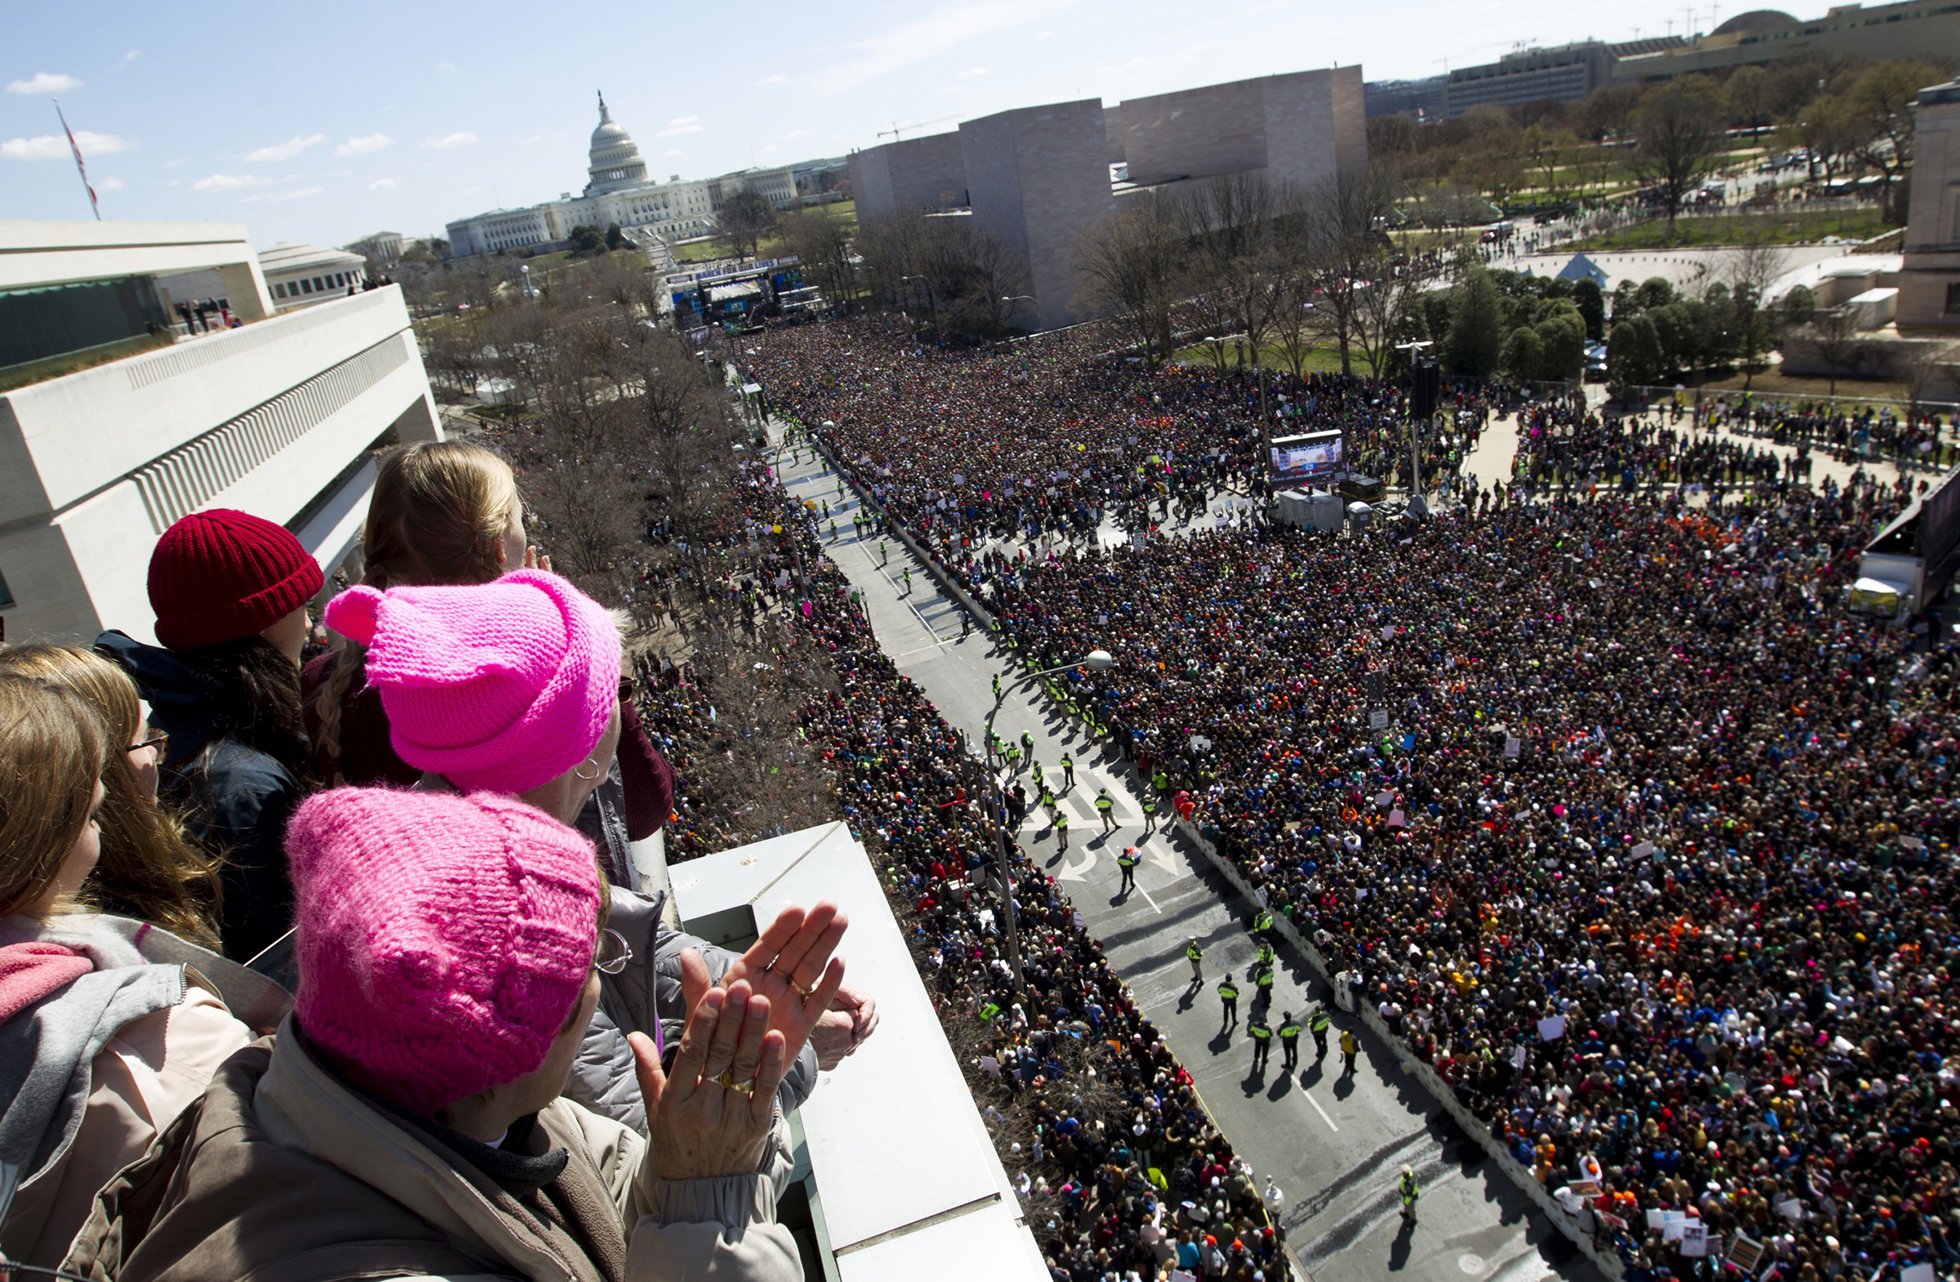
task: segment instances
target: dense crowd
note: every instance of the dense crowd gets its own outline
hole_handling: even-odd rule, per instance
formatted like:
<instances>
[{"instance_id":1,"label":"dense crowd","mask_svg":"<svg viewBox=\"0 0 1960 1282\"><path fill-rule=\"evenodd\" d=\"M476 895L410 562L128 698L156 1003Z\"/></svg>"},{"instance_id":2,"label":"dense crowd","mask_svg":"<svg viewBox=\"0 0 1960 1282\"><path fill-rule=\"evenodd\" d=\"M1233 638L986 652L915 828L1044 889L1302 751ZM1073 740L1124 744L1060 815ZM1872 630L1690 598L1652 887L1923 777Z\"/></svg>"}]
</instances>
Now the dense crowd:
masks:
<instances>
[{"instance_id":1,"label":"dense crowd","mask_svg":"<svg viewBox=\"0 0 1960 1282\"><path fill-rule=\"evenodd\" d=\"M1220 1277L1275 1277L1284 1234L1268 1224L1250 1173L1209 1123L1184 1071L1082 926L1058 883L1026 859L1002 827L1003 802L991 774L964 740L881 650L848 582L821 553L818 514L792 506L765 464L739 471L739 516L731 518L724 548L699 548L702 560L720 564L723 551L751 556L750 534L767 531L734 590L754 594L772 666L814 693L796 713L798 748L821 761L844 817L879 860L916 957L1028 1208L1029 1217L1058 1277L1089 1280L1158 1276L1182 1249L1188 1261L1216 1251ZM653 661L644 666L643 709L649 728L680 766L679 812L703 804L689 797L686 761L741 728L724 726L717 714L714 665ZM1009 867L1025 988L1008 962L998 855Z\"/></svg>"},{"instance_id":2,"label":"dense crowd","mask_svg":"<svg viewBox=\"0 0 1960 1282\"><path fill-rule=\"evenodd\" d=\"M950 557L1034 662L1062 662L1121 636L1119 667L1086 679L1101 719L1147 780L1200 797L1199 821L1335 967L1363 976L1367 998L1548 1187L1564 1188L1642 1277L1676 1276L1702 1267L1648 1216L1682 1211L1731 1243L1747 1234L1788 1277L1825 1278L1920 1260L1955 1265L1954 1046L1960 1023L1945 994L1957 951L1954 652L1841 609L1858 548L1910 495L1866 477L1816 490L1743 450L1649 420L1590 423L1575 409L1528 408L1521 473L1551 492L1531 503L1522 484L1431 523L1337 542L1256 527L1042 556ZM1127 466L1124 420L1192 374L1089 374L1104 403L1023 397L975 364L929 359L870 377L854 367L850 342L773 344L756 361L766 384L915 529L929 534L945 494L966 498L978 467L1046 449L1069 417L1112 425L1094 443ZM1759 483L1709 510L1687 505L1677 487L1614 494L1633 481ZM1180 457L1234 445L1214 419L1167 423ZM1598 1179L1597 1196L1570 1193L1582 1176Z\"/></svg>"},{"instance_id":3,"label":"dense crowd","mask_svg":"<svg viewBox=\"0 0 1960 1282\"><path fill-rule=\"evenodd\" d=\"M1195 511L1227 489L1252 497L1268 493L1264 438L1342 429L1352 469L1406 483L1409 460L1402 390L1391 381L1328 374L1242 373L1179 364L1146 371L1133 356L1083 356L1112 336L1083 341L1074 331L977 350L948 351L926 346L870 320L780 329L741 356L745 370L812 427L829 420L847 427L826 437L881 507L957 562L993 538L1053 535L1084 541L1109 519L1138 530ZM1439 426L1424 433L1421 462L1425 481L1433 484L1457 472L1505 392L1446 386Z\"/></svg>"}]
</instances>

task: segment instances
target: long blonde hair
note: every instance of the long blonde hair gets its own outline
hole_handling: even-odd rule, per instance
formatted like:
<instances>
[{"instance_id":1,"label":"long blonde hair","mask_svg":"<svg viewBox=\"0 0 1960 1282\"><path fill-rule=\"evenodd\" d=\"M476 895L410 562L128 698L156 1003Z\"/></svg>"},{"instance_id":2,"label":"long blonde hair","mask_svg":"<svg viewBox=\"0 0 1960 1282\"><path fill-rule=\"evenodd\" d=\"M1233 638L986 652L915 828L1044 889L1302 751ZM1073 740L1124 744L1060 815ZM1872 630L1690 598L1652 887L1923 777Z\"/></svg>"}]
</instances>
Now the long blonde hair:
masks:
<instances>
[{"instance_id":1,"label":"long blonde hair","mask_svg":"<svg viewBox=\"0 0 1960 1282\"><path fill-rule=\"evenodd\" d=\"M0 674L31 679L78 696L92 707L109 737L110 748L100 777L106 793L100 814L102 852L93 881L93 900L215 950L219 943L214 925L220 906L219 862L186 840L172 818L148 793L126 748L133 744L142 718L137 687L121 668L103 656L82 648L41 643L0 650Z\"/></svg>"},{"instance_id":2,"label":"long blonde hair","mask_svg":"<svg viewBox=\"0 0 1960 1282\"><path fill-rule=\"evenodd\" d=\"M0 915L20 912L37 903L55 882L63 861L87 825L97 782L109 758L111 741L100 716L81 696L61 687L14 675L0 674Z\"/></svg>"},{"instance_id":3,"label":"long blonde hair","mask_svg":"<svg viewBox=\"0 0 1960 1282\"><path fill-rule=\"evenodd\" d=\"M503 557L505 531L521 502L514 473L507 462L489 449L460 440L412 444L391 449L381 457L363 536L364 582L378 589L414 584L461 584L490 582L507 570ZM362 647L342 638L331 677L316 691L314 709L320 725L313 744L330 786L338 773L340 721L345 700L364 664Z\"/></svg>"}]
</instances>

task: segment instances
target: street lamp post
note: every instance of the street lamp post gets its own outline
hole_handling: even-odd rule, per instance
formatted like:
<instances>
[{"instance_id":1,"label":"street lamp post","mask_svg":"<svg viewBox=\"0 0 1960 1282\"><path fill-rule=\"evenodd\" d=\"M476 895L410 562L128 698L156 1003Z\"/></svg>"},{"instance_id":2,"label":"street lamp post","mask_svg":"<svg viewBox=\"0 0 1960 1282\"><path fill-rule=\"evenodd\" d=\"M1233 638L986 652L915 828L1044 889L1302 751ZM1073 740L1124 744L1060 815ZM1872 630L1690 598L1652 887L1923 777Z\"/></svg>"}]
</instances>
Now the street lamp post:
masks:
<instances>
[{"instance_id":1,"label":"street lamp post","mask_svg":"<svg viewBox=\"0 0 1960 1282\"><path fill-rule=\"evenodd\" d=\"M1415 417L1412 413L1409 420L1411 459L1411 495L1414 500L1422 501L1422 493L1420 476L1419 449ZM1398 350L1407 351L1410 368L1412 394L1417 376L1417 365L1424 349L1433 346L1433 340L1414 340L1408 343L1398 345ZM1433 404L1429 409L1432 420L1436 412L1436 408ZM1411 407L1413 410L1413 394Z\"/></svg>"},{"instance_id":2,"label":"street lamp post","mask_svg":"<svg viewBox=\"0 0 1960 1282\"><path fill-rule=\"evenodd\" d=\"M1024 294L1018 295L1002 296L999 301L1008 305L1007 315L1011 317L1015 309L1013 304L1023 301L1037 302L1035 296Z\"/></svg>"},{"instance_id":3,"label":"street lamp post","mask_svg":"<svg viewBox=\"0 0 1960 1282\"><path fill-rule=\"evenodd\" d=\"M1025 675L1030 680L1055 673L1080 668L1087 668L1093 671L1106 671L1114 665L1114 657L1109 651L1098 649L1088 653L1083 659L1049 668L1038 670Z\"/></svg>"},{"instance_id":4,"label":"street lamp post","mask_svg":"<svg viewBox=\"0 0 1960 1282\"><path fill-rule=\"evenodd\" d=\"M936 309L936 299L930 282L926 277L918 275L902 275L901 280L907 282L918 280L924 282L932 323L936 329L937 324Z\"/></svg>"}]
</instances>

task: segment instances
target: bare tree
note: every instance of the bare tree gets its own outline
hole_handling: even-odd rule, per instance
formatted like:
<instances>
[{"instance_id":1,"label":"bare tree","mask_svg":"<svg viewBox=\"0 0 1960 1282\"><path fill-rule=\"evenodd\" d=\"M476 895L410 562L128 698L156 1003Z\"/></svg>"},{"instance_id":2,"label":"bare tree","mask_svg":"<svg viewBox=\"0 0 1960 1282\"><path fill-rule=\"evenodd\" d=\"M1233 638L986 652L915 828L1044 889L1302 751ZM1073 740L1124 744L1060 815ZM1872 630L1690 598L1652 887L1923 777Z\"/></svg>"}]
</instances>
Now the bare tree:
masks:
<instances>
[{"instance_id":1,"label":"bare tree","mask_svg":"<svg viewBox=\"0 0 1960 1282\"><path fill-rule=\"evenodd\" d=\"M1391 167L1378 165L1339 172L1312 189L1304 222L1306 270L1314 286L1314 307L1336 345L1344 375L1352 372L1352 351L1361 334L1363 295L1378 288L1386 291L1374 300L1378 325L1370 331L1364 353L1372 371L1379 372L1385 362L1385 336L1394 316L1408 299L1408 292L1396 284L1393 247L1381 225L1393 202L1396 177Z\"/></svg>"},{"instance_id":2,"label":"bare tree","mask_svg":"<svg viewBox=\"0 0 1960 1282\"><path fill-rule=\"evenodd\" d=\"M1912 106L1920 89L1944 79L1937 67L1921 62L1902 61L1876 63L1860 71L1845 93L1850 112L1862 125L1857 154L1864 163L1880 171L1885 181L1887 215L1903 224L1904 210L1894 198L1894 185L1911 168L1915 118Z\"/></svg>"},{"instance_id":3,"label":"bare tree","mask_svg":"<svg viewBox=\"0 0 1960 1282\"><path fill-rule=\"evenodd\" d=\"M1652 92L1637 113L1639 141L1632 163L1641 181L1653 187L1668 218L1668 238L1673 239L1677 215L1712 167L1723 136L1719 106L1705 83L1696 77L1686 77L1669 83Z\"/></svg>"},{"instance_id":4,"label":"bare tree","mask_svg":"<svg viewBox=\"0 0 1960 1282\"><path fill-rule=\"evenodd\" d=\"M1730 254L1724 275L1731 295L1737 353L1743 365L1746 389L1752 387L1756 361L1769 348L1775 318L1764 302L1768 288L1785 271L1789 256L1785 249L1769 241L1766 234L1746 235L1744 244Z\"/></svg>"},{"instance_id":5,"label":"bare tree","mask_svg":"<svg viewBox=\"0 0 1960 1282\"><path fill-rule=\"evenodd\" d=\"M1288 290L1287 274L1296 270L1299 227L1304 211L1301 195L1292 185L1273 181L1259 170L1206 179L1183 197L1176 208L1181 233L1192 249L1191 264L1200 307L1212 326L1224 325L1243 335L1255 371L1259 369L1261 351Z\"/></svg>"},{"instance_id":6,"label":"bare tree","mask_svg":"<svg viewBox=\"0 0 1960 1282\"><path fill-rule=\"evenodd\" d=\"M772 231L776 224L777 212L766 196L754 189L745 187L726 197L716 211L718 234L734 256L753 256L757 251L761 239Z\"/></svg>"},{"instance_id":7,"label":"bare tree","mask_svg":"<svg viewBox=\"0 0 1960 1282\"><path fill-rule=\"evenodd\" d=\"M843 221L820 210L803 210L784 215L779 224L779 232L785 249L799 258L806 283L821 288L831 303L848 306L859 293L859 271L852 252L849 231Z\"/></svg>"},{"instance_id":8,"label":"bare tree","mask_svg":"<svg viewBox=\"0 0 1960 1282\"><path fill-rule=\"evenodd\" d=\"M1848 372L1854 367L1862 344L1858 336L1855 310L1846 304L1831 308L1818 309L1806 331L1816 347L1820 359L1825 363L1829 380L1829 394L1835 396L1839 373Z\"/></svg>"},{"instance_id":9,"label":"bare tree","mask_svg":"<svg viewBox=\"0 0 1960 1282\"><path fill-rule=\"evenodd\" d=\"M1135 197L1125 207L1096 225L1085 235L1081 270L1085 278L1085 291L1093 309L1119 316L1151 367L1170 357L1174 349L1171 319L1172 306L1183 291L1184 240L1168 204L1152 194Z\"/></svg>"}]
</instances>

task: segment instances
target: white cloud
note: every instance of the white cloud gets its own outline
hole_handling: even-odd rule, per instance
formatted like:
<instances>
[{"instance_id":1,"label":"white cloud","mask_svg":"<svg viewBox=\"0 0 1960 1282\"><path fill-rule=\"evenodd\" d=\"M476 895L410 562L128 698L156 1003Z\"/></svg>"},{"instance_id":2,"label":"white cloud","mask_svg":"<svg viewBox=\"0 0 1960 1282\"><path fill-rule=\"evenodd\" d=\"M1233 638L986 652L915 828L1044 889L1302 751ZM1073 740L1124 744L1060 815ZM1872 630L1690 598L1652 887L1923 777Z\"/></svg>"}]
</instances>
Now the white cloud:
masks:
<instances>
[{"instance_id":1,"label":"white cloud","mask_svg":"<svg viewBox=\"0 0 1960 1282\"><path fill-rule=\"evenodd\" d=\"M662 153L663 158L670 159L684 158L688 154L683 150L675 148L669 148Z\"/></svg>"},{"instance_id":2,"label":"white cloud","mask_svg":"<svg viewBox=\"0 0 1960 1282\"><path fill-rule=\"evenodd\" d=\"M937 57L970 40L1005 31L1054 14L1057 10L1073 6L1074 0L991 0L945 8L887 29L872 38L854 44L858 56L826 66L818 72L813 86L820 95L843 94L902 68Z\"/></svg>"},{"instance_id":3,"label":"white cloud","mask_svg":"<svg viewBox=\"0 0 1960 1282\"><path fill-rule=\"evenodd\" d=\"M53 94L66 92L81 87L84 82L70 75L57 73L38 72L28 79L12 81L6 87L7 92L17 94Z\"/></svg>"},{"instance_id":4,"label":"white cloud","mask_svg":"<svg viewBox=\"0 0 1960 1282\"><path fill-rule=\"evenodd\" d=\"M425 139L418 145L424 149L446 149L474 145L478 140L477 135L469 131L458 131L447 135Z\"/></svg>"},{"instance_id":5,"label":"white cloud","mask_svg":"<svg viewBox=\"0 0 1960 1282\"><path fill-rule=\"evenodd\" d=\"M275 203L307 198L321 193L324 189L317 186L312 186L274 193L264 193L246 197L244 203Z\"/></svg>"},{"instance_id":6,"label":"white cloud","mask_svg":"<svg viewBox=\"0 0 1960 1282\"><path fill-rule=\"evenodd\" d=\"M767 86L776 84L787 83L788 77L784 74L772 74L761 78L755 82L757 86Z\"/></svg>"},{"instance_id":7,"label":"white cloud","mask_svg":"<svg viewBox=\"0 0 1960 1282\"><path fill-rule=\"evenodd\" d=\"M275 183L274 179L259 175L232 175L216 173L197 180L191 184L192 190L200 192L216 192L266 186Z\"/></svg>"},{"instance_id":8,"label":"white cloud","mask_svg":"<svg viewBox=\"0 0 1960 1282\"><path fill-rule=\"evenodd\" d=\"M0 157L15 160L36 160L67 159L71 155L67 140L63 135L48 134L32 137L17 137L0 142ZM121 137L82 130L75 132L75 138L86 159L131 150L135 144Z\"/></svg>"},{"instance_id":9,"label":"white cloud","mask_svg":"<svg viewBox=\"0 0 1960 1282\"><path fill-rule=\"evenodd\" d=\"M122 70L136 62L140 56L140 50L132 49L125 53L117 63L117 69Z\"/></svg>"},{"instance_id":10,"label":"white cloud","mask_svg":"<svg viewBox=\"0 0 1960 1282\"><path fill-rule=\"evenodd\" d=\"M956 74L958 79L968 79L986 76L990 73L990 69L984 66L973 66Z\"/></svg>"},{"instance_id":11,"label":"white cloud","mask_svg":"<svg viewBox=\"0 0 1960 1282\"><path fill-rule=\"evenodd\" d=\"M446 75L452 75L457 73L459 69L454 62L447 60L440 60L435 65L435 70L440 73Z\"/></svg>"},{"instance_id":12,"label":"white cloud","mask_svg":"<svg viewBox=\"0 0 1960 1282\"><path fill-rule=\"evenodd\" d=\"M245 159L250 163L266 163L290 160L306 150L327 141L326 134L314 133L309 135L296 135L283 143L265 146L248 153Z\"/></svg>"},{"instance_id":13,"label":"white cloud","mask_svg":"<svg viewBox=\"0 0 1960 1282\"><path fill-rule=\"evenodd\" d=\"M806 136L806 131L799 129L794 129L780 136L778 142L789 142Z\"/></svg>"},{"instance_id":14,"label":"white cloud","mask_svg":"<svg viewBox=\"0 0 1960 1282\"><path fill-rule=\"evenodd\" d=\"M368 183L368 190L372 191L392 189L398 185L396 180L391 178L380 178Z\"/></svg>"},{"instance_id":15,"label":"white cloud","mask_svg":"<svg viewBox=\"0 0 1960 1282\"><path fill-rule=\"evenodd\" d=\"M653 136L660 138L666 138L701 132L703 128L699 117L690 115L671 119L667 127Z\"/></svg>"},{"instance_id":16,"label":"white cloud","mask_svg":"<svg viewBox=\"0 0 1960 1282\"><path fill-rule=\"evenodd\" d=\"M112 176L105 176L93 181L94 187L99 191L105 192L122 190L125 184L120 178Z\"/></svg>"},{"instance_id":17,"label":"white cloud","mask_svg":"<svg viewBox=\"0 0 1960 1282\"><path fill-rule=\"evenodd\" d=\"M393 140L381 132L362 136L351 136L334 150L337 156L353 156L373 153L391 145Z\"/></svg>"}]
</instances>

